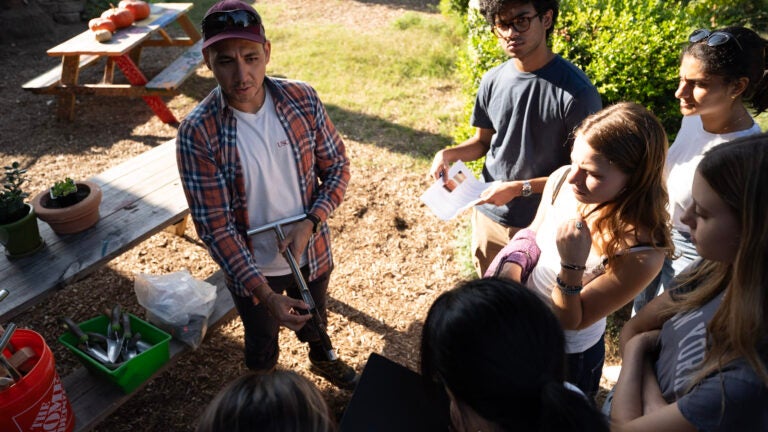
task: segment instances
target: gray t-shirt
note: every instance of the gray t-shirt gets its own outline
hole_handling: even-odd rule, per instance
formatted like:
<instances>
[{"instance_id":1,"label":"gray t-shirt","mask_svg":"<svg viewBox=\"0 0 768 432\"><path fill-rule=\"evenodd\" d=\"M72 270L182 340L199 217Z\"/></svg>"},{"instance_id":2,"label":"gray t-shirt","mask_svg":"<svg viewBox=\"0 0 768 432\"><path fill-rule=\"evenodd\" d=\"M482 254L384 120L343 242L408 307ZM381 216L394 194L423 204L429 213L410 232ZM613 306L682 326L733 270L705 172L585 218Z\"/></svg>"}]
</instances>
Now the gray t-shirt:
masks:
<instances>
[{"instance_id":1,"label":"gray t-shirt","mask_svg":"<svg viewBox=\"0 0 768 432\"><path fill-rule=\"evenodd\" d=\"M707 336L706 327L721 303L724 293L721 293L712 300L698 309L676 315L663 324L661 335L661 351L655 366L657 376L663 396L670 403L676 401L683 416L699 430L714 431L768 431L768 389L748 363L742 358L725 365L720 372L706 377L690 391L686 393L686 389L690 379L704 359L707 345ZM768 359L764 353L762 359L764 364L768 365Z\"/></svg>"},{"instance_id":2,"label":"gray t-shirt","mask_svg":"<svg viewBox=\"0 0 768 432\"><path fill-rule=\"evenodd\" d=\"M489 150L486 156L482 177L485 182L519 180L548 176L559 167L568 164L573 132L585 117L601 109L602 105L599 94L583 71L561 57L556 55L547 65L534 72L519 72L512 59L490 70L483 76L476 98L471 124L476 127L495 130ZM482 205L478 210L493 220L506 226L523 227L528 226L535 215L541 195L535 194L529 197L517 197L504 206Z\"/></svg>"}]
</instances>

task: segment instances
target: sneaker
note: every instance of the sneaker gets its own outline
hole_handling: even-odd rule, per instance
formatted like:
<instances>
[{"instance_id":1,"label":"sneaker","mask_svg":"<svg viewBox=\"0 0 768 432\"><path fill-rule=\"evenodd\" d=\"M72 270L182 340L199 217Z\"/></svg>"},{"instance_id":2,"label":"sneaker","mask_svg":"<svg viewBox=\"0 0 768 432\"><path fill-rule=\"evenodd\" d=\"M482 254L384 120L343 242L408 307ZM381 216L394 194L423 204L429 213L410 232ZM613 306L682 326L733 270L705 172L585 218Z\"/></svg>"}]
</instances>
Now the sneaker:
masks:
<instances>
[{"instance_id":1,"label":"sneaker","mask_svg":"<svg viewBox=\"0 0 768 432\"><path fill-rule=\"evenodd\" d=\"M359 377L353 368L340 359L331 361L323 360L316 360L309 357L310 363L309 371L326 379L336 386L343 389L352 390L355 388Z\"/></svg>"}]
</instances>

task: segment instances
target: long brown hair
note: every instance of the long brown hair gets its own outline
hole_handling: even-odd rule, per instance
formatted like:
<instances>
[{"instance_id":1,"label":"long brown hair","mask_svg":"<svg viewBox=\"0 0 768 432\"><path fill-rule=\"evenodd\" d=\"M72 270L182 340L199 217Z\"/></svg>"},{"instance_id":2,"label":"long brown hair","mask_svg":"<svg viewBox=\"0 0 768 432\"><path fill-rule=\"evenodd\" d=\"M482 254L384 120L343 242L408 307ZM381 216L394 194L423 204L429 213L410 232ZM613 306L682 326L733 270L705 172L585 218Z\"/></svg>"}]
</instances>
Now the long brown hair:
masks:
<instances>
[{"instance_id":1,"label":"long brown hair","mask_svg":"<svg viewBox=\"0 0 768 432\"><path fill-rule=\"evenodd\" d=\"M610 106L586 118L576 132L596 151L629 177L625 187L613 201L598 205L594 212L597 216L595 226L599 232L610 234L608 242L602 246L604 255L608 257L608 269L619 251L630 247L625 234L633 230L636 244L640 242L637 236L646 230L654 247L671 256L673 249L670 231L670 217L667 210L668 196L663 177L663 172L668 144L667 136L659 120L647 109L635 103L624 102Z\"/></svg>"},{"instance_id":2,"label":"long brown hair","mask_svg":"<svg viewBox=\"0 0 768 432\"><path fill-rule=\"evenodd\" d=\"M764 383L768 386L768 372L759 355L765 355L768 348L766 341L768 324L766 313L768 309L768 270L764 267L768 261L768 204L764 194L768 187L768 133L742 138L720 145L707 152L696 170L730 208L739 221L741 230L737 255L732 263L706 261L681 280L682 286L696 287L688 293L676 296L677 301L670 312L685 312L702 306L725 290L722 301L707 327L709 346L703 361L690 383L691 387L733 360L745 358Z\"/></svg>"}]
</instances>

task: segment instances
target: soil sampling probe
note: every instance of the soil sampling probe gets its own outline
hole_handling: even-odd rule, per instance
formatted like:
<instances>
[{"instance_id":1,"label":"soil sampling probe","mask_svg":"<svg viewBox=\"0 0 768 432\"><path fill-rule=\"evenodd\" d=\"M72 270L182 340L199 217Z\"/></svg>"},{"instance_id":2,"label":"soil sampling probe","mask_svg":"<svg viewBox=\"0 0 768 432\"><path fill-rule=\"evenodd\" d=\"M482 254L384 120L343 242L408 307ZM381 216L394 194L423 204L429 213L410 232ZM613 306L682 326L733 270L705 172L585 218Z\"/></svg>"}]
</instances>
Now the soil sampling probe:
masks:
<instances>
[{"instance_id":1,"label":"soil sampling probe","mask_svg":"<svg viewBox=\"0 0 768 432\"><path fill-rule=\"evenodd\" d=\"M291 268L296 283L298 286L302 299L309 307L308 311L301 310L297 311L301 314L308 313L312 315L311 323L314 325L320 337L322 346L328 360L332 361L338 358L326 330L306 282L294 257L289 247L282 253ZM284 226L299 222L306 219L306 214L281 219L247 231L248 237L268 231L273 230L281 242L285 241L285 235L282 228Z\"/></svg>"}]
</instances>

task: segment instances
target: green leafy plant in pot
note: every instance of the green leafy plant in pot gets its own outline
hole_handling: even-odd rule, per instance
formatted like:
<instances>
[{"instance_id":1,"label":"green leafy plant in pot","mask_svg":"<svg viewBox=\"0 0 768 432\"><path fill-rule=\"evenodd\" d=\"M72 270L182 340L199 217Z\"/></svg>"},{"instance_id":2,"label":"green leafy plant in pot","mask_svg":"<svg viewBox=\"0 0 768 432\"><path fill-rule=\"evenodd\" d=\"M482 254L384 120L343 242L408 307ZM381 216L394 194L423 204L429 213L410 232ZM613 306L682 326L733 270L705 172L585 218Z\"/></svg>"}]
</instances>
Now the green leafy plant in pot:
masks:
<instances>
[{"instance_id":1,"label":"green leafy plant in pot","mask_svg":"<svg viewBox=\"0 0 768 432\"><path fill-rule=\"evenodd\" d=\"M73 179L68 177L63 181L59 181L55 182L54 186L50 188L50 196L53 201L54 202L58 203L58 207L66 207L75 204L78 200L77 192L79 191Z\"/></svg>"},{"instance_id":2,"label":"green leafy plant in pot","mask_svg":"<svg viewBox=\"0 0 768 432\"><path fill-rule=\"evenodd\" d=\"M25 175L27 170L21 168L19 162L15 161L9 166L4 166L4 173L3 188L0 192L0 242L5 248L6 255L10 258L17 258L29 255L41 249L44 245L37 223L37 218L33 207L23 201L29 196L21 187L26 181Z\"/></svg>"},{"instance_id":3,"label":"green leafy plant in pot","mask_svg":"<svg viewBox=\"0 0 768 432\"><path fill-rule=\"evenodd\" d=\"M102 196L101 188L96 184L90 181L75 181L68 177L63 180L55 182L53 186L35 196L31 202L39 218L49 224L52 230L58 234L71 234L83 231L96 224L100 218L99 208Z\"/></svg>"}]
</instances>

